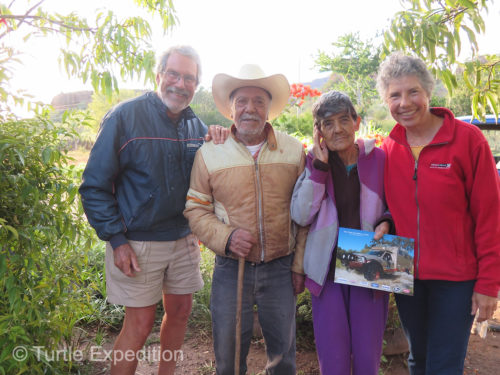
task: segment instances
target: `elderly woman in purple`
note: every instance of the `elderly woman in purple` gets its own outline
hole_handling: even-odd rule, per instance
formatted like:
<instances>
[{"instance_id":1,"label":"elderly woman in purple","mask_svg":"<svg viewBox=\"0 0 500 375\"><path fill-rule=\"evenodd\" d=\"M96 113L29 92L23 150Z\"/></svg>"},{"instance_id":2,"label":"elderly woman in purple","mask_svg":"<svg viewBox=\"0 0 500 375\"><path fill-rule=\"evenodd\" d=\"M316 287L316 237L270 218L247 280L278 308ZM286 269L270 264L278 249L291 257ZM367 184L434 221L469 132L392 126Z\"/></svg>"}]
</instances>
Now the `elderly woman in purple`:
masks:
<instances>
[{"instance_id":1,"label":"elderly woman in purple","mask_svg":"<svg viewBox=\"0 0 500 375\"><path fill-rule=\"evenodd\" d=\"M359 128L360 120L348 96L340 92L330 91L320 97L313 107L314 125L314 147L308 154L306 168L296 184L292 201L291 213L294 221L303 226L310 225L304 258L304 271L307 277L306 284L312 295L313 322L318 358L322 375L377 375L380 361L388 306L388 294L371 289L334 283L338 232L339 226L376 232L375 239L390 231L392 224L391 219L386 210L384 195L384 152L375 146L375 140L355 139L355 133Z\"/></svg>"}]
</instances>

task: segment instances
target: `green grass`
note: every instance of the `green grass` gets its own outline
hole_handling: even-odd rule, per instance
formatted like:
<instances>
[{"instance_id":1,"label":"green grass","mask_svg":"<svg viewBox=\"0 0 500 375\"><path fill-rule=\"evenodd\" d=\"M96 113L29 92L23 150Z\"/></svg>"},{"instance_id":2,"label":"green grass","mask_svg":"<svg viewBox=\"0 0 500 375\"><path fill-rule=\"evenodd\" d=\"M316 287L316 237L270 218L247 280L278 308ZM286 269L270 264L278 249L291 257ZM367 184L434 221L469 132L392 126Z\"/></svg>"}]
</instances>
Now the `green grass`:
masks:
<instances>
[{"instance_id":1,"label":"green grass","mask_svg":"<svg viewBox=\"0 0 500 375\"><path fill-rule=\"evenodd\" d=\"M203 245L201 245L201 256L200 269L204 285L202 289L194 294L193 301L192 311L189 322L189 327L198 329L196 331L205 331L211 337L211 325L210 302L211 285L214 262L214 253Z\"/></svg>"}]
</instances>

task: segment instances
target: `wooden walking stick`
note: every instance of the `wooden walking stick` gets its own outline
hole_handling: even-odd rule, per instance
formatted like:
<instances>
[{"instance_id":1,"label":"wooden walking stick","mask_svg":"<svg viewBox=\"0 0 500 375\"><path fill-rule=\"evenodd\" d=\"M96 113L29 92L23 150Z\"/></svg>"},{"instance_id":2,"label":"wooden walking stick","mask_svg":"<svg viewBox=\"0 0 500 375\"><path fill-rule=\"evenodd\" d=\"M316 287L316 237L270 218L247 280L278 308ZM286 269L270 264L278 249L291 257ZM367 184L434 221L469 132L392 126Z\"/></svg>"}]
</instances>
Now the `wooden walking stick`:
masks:
<instances>
[{"instance_id":1,"label":"wooden walking stick","mask_svg":"<svg viewBox=\"0 0 500 375\"><path fill-rule=\"evenodd\" d=\"M245 259L241 256L238 261L238 270L237 293L236 318L235 346L235 351L234 374L239 375L240 364L241 346L241 325L242 305L243 283Z\"/></svg>"}]
</instances>

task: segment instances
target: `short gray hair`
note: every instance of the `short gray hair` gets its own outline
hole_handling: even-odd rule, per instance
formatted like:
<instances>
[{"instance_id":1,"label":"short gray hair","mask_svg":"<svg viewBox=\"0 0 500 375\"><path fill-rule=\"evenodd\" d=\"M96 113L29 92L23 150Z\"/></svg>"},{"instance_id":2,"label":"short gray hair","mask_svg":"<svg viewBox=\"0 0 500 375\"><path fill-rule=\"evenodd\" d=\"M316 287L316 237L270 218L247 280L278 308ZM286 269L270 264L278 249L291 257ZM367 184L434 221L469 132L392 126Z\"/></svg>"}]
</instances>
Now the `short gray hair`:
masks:
<instances>
[{"instance_id":1,"label":"short gray hair","mask_svg":"<svg viewBox=\"0 0 500 375\"><path fill-rule=\"evenodd\" d=\"M386 101L387 90L391 80L407 76L415 76L419 81L422 87L430 98L435 85L435 81L423 61L419 58L406 55L398 52L392 54L380 65L377 80L377 89L383 101Z\"/></svg>"},{"instance_id":2,"label":"short gray hair","mask_svg":"<svg viewBox=\"0 0 500 375\"><path fill-rule=\"evenodd\" d=\"M312 112L314 119L314 126L319 128L322 121L331 116L340 113L347 113L356 122L358 115L348 95L344 93L336 91L329 91L329 92L322 94L319 98L313 105Z\"/></svg>"},{"instance_id":3,"label":"short gray hair","mask_svg":"<svg viewBox=\"0 0 500 375\"><path fill-rule=\"evenodd\" d=\"M191 59L196 63L197 67L197 84L199 84L201 77L201 61L199 56L197 52L191 46L183 45L179 45L177 46L173 46L171 47L160 55L156 68L156 73L162 73L166 67L167 61L171 54L176 53L187 57Z\"/></svg>"}]
</instances>

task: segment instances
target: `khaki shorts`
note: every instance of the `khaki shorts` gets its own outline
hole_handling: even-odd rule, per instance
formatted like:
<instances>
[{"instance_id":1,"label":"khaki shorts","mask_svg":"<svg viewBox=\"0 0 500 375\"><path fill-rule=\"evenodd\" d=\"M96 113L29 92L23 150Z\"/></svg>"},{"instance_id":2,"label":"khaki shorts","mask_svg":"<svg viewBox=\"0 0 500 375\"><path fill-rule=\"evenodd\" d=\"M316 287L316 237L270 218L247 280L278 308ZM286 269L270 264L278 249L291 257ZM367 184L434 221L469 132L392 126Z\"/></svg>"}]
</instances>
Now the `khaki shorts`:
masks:
<instances>
[{"instance_id":1,"label":"khaki shorts","mask_svg":"<svg viewBox=\"0 0 500 375\"><path fill-rule=\"evenodd\" d=\"M133 307L144 307L156 304L161 300L163 294L191 294L201 289L203 285L199 265L201 256L197 238L192 234L174 241L128 241L136 253L141 271L136 273L134 277L128 277L118 268L114 265L113 249L109 243L106 244L106 280L108 300L110 303Z\"/></svg>"}]
</instances>

